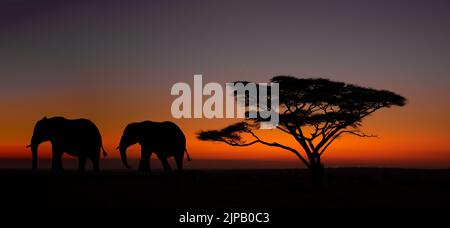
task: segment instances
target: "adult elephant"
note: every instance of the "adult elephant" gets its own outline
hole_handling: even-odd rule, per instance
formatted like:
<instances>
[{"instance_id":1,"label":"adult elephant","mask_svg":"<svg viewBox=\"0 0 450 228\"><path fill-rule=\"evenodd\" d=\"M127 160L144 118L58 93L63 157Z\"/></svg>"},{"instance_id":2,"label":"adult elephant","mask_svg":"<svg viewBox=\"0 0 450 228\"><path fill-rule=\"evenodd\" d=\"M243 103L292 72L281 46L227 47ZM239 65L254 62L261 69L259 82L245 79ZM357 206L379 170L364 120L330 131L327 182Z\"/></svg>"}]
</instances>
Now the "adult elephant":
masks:
<instances>
[{"instance_id":1,"label":"adult elephant","mask_svg":"<svg viewBox=\"0 0 450 228\"><path fill-rule=\"evenodd\" d=\"M44 142L50 141L52 146L52 170L62 170L62 157L64 153L77 157L79 160L78 170L84 170L87 159L92 160L94 171L99 171L100 152L103 151L103 155L107 156L105 151L102 145L102 141L100 133L97 127L91 121L84 119L71 120L61 117L46 118L46 117L36 123L30 145L27 147L31 148L32 154L32 168L35 172L37 168L37 154L39 145Z\"/></svg>"},{"instance_id":2,"label":"adult elephant","mask_svg":"<svg viewBox=\"0 0 450 228\"><path fill-rule=\"evenodd\" d=\"M186 153L188 161L192 160L186 150L186 140L182 131L175 123L167 121L165 122L159 122L145 121L138 123L130 123L125 129L118 148L120 151L121 158L123 163L127 168L131 168L128 163L126 154L127 148L135 144L139 143L141 147L141 157L138 170L141 171L150 171L150 158L153 152L155 153L161 161L164 169L167 172L171 170L170 166L167 159L173 156L177 166L177 170L181 172L183 169L183 163L184 153Z\"/></svg>"}]
</instances>

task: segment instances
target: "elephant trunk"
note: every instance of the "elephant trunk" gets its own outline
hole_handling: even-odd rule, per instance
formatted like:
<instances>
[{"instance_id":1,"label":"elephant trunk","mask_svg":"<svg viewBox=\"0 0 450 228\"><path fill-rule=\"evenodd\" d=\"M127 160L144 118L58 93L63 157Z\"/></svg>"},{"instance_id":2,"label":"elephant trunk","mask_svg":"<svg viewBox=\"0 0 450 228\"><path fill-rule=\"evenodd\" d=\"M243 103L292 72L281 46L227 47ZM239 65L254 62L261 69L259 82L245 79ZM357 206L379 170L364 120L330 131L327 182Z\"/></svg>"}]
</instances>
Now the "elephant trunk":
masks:
<instances>
[{"instance_id":1,"label":"elephant trunk","mask_svg":"<svg viewBox=\"0 0 450 228\"><path fill-rule=\"evenodd\" d=\"M38 161L37 156L38 146L37 144L33 144L29 147L31 147L32 155L32 170L35 171L37 170L37 159Z\"/></svg>"},{"instance_id":2,"label":"elephant trunk","mask_svg":"<svg viewBox=\"0 0 450 228\"><path fill-rule=\"evenodd\" d=\"M120 154L123 165L129 169L131 169L131 166L128 164L126 152L127 151L127 147L123 146L120 146Z\"/></svg>"}]
</instances>

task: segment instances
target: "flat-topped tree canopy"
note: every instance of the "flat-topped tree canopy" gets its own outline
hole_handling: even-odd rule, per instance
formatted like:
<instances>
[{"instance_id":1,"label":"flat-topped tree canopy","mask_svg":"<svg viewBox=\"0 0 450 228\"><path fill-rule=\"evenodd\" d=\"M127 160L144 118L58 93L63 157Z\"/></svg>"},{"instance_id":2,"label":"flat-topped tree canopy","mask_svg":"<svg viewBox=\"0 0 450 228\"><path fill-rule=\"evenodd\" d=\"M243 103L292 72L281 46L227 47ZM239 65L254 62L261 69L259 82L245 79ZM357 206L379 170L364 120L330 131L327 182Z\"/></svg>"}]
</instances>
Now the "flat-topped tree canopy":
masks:
<instances>
[{"instance_id":1,"label":"flat-topped tree canopy","mask_svg":"<svg viewBox=\"0 0 450 228\"><path fill-rule=\"evenodd\" d=\"M392 92L384 90L377 90L325 79L300 79L290 76L276 76L271 81L280 84L280 123L287 125L293 124L297 126L314 125L325 123L343 126L347 126L359 123L363 118L384 107L388 108L394 105L403 106L406 102L405 98Z\"/></svg>"},{"instance_id":2,"label":"flat-topped tree canopy","mask_svg":"<svg viewBox=\"0 0 450 228\"><path fill-rule=\"evenodd\" d=\"M299 151L287 145L282 145L276 142L267 142L258 137L255 131L262 120L259 116L255 119L249 119L229 126L220 130L201 131L198 135L199 140L221 141L233 146L247 146L257 143L283 148L297 155L307 167L312 168L322 167L320 160L321 156L331 144L336 139L344 134L351 134L362 137L371 137L361 132L360 127L364 118L382 108L389 108L393 106L403 106L407 103L405 98L391 91L368 88L346 83L319 78L296 78L292 76L277 76L272 78L271 82L279 84L279 124L276 129L293 136L302 147L303 151ZM243 134L249 135L253 140L248 142L244 140ZM245 106L249 106L249 102L245 102ZM250 97L246 99L255 99Z\"/></svg>"}]
</instances>

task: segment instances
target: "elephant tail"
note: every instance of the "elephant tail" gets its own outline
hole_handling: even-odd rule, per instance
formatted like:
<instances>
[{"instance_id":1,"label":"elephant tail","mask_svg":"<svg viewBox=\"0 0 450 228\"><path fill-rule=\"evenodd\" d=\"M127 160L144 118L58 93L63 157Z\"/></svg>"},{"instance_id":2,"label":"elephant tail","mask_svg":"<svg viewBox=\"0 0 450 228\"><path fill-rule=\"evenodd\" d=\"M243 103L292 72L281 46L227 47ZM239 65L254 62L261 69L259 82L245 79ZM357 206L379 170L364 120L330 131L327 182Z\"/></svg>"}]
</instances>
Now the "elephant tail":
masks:
<instances>
[{"instance_id":1,"label":"elephant tail","mask_svg":"<svg viewBox=\"0 0 450 228\"><path fill-rule=\"evenodd\" d=\"M101 146L101 147L103 154L104 157L107 157L107 154L103 146Z\"/></svg>"},{"instance_id":2,"label":"elephant tail","mask_svg":"<svg viewBox=\"0 0 450 228\"><path fill-rule=\"evenodd\" d=\"M187 149L185 149L186 154L187 156L187 160L190 162L192 160L188 153Z\"/></svg>"}]
</instances>

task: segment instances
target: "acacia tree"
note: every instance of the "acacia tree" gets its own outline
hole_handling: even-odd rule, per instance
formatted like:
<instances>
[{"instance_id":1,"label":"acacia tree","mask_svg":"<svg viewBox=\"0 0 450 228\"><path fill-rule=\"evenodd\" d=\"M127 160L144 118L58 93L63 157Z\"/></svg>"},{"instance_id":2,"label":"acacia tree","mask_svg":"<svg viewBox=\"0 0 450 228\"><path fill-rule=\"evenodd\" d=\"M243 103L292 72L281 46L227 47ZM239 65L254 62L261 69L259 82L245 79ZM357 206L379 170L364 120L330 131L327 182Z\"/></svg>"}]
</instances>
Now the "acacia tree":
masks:
<instances>
[{"instance_id":1,"label":"acacia tree","mask_svg":"<svg viewBox=\"0 0 450 228\"><path fill-rule=\"evenodd\" d=\"M222 142L232 146L240 147L253 145L258 143L273 147L281 148L292 153L299 158L306 167L314 174L321 174L323 167L321 157L335 140L344 135L349 134L361 137L373 137L362 132L361 125L363 119L380 109L395 106L405 106L406 98L389 91L366 88L350 84L323 79L303 79L290 76L276 76L270 80L274 83L279 83L279 125L273 130L278 130L295 139L300 147L291 145L284 145L278 142L264 141L257 133L258 125L263 119L258 116L254 119L247 119L219 130L211 130L198 132L199 140ZM246 101L253 98L246 94ZM244 104L249 108L249 101Z\"/></svg>"}]
</instances>

